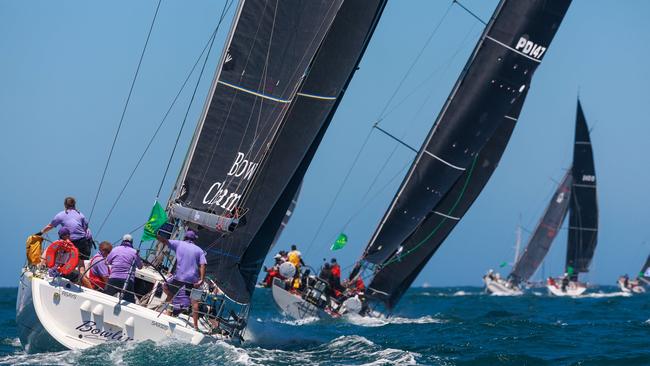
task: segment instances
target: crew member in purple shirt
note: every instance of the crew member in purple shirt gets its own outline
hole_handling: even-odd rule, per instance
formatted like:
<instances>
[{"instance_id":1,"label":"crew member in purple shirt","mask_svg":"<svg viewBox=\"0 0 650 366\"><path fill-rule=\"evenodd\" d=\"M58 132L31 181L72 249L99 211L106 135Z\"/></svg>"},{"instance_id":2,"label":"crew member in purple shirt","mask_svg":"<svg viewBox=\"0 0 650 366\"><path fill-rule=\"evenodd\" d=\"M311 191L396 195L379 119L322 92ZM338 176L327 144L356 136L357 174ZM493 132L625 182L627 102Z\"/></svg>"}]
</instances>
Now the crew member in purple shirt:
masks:
<instances>
[{"instance_id":1,"label":"crew member in purple shirt","mask_svg":"<svg viewBox=\"0 0 650 366\"><path fill-rule=\"evenodd\" d=\"M92 241L92 237L88 228L88 223L84 215L76 209L76 200L72 197L66 197L64 201L64 210L58 213L49 224L44 227L37 235L41 235L60 225L70 231L70 239L77 248L80 256L79 266L82 270L84 266L84 260L90 259Z\"/></svg>"},{"instance_id":2,"label":"crew member in purple shirt","mask_svg":"<svg viewBox=\"0 0 650 366\"><path fill-rule=\"evenodd\" d=\"M105 260L112 250L112 243L105 241L99 244L99 252L92 257L89 263L88 277L92 286L90 287L97 290L104 290L109 277L110 272Z\"/></svg>"},{"instance_id":3,"label":"crew member in purple shirt","mask_svg":"<svg viewBox=\"0 0 650 366\"><path fill-rule=\"evenodd\" d=\"M159 241L166 245L176 253L176 266L173 278L163 287L164 291L167 296L166 301L168 303L173 299L181 288L184 288L185 294L190 297L192 287L199 288L204 282L206 266L207 262L204 251L194 243L199 238L194 231L189 230L185 233L183 241L177 240L169 240L159 235L156 237ZM198 318L199 302L191 298L191 302L193 313L194 327L198 330Z\"/></svg>"},{"instance_id":4,"label":"crew member in purple shirt","mask_svg":"<svg viewBox=\"0 0 650 366\"><path fill-rule=\"evenodd\" d=\"M114 295L119 292L120 293L124 287L125 291L122 295L122 299L129 302L135 303L134 288L135 268L143 268L143 263L137 252L133 247L133 240L131 234L125 234L120 245L112 250L106 259L106 264L111 265L110 274L104 292L109 295Z\"/></svg>"}]
</instances>

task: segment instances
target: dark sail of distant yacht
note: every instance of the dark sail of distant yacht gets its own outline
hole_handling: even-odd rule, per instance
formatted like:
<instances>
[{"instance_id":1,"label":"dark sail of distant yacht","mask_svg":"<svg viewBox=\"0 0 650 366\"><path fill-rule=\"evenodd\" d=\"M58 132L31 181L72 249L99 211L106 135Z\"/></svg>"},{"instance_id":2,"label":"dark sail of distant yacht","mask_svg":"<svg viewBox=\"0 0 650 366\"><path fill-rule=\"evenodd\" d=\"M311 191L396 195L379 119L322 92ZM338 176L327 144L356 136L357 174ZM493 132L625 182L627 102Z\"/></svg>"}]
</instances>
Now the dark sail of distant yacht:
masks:
<instances>
[{"instance_id":1,"label":"dark sail of distant yacht","mask_svg":"<svg viewBox=\"0 0 650 366\"><path fill-rule=\"evenodd\" d=\"M552 197L541 219L533 232L523 253L516 262L508 278L513 284L518 285L519 283L528 281L534 274L543 261L560 229L565 219L569 205L570 199L572 180L571 169L565 175Z\"/></svg>"},{"instance_id":2,"label":"dark sail of distant yacht","mask_svg":"<svg viewBox=\"0 0 650 366\"><path fill-rule=\"evenodd\" d=\"M511 131L503 122L507 119L516 120L525 98L534 72L542 60L570 4L569 0L552 2L532 0L528 1L503 0L498 5L472 54L394 198L364 252L360 264L373 265L378 280L373 280L367 291L367 297L383 304L388 310L392 309L454 225L449 225L448 220L459 221L486 183L507 144ZM390 267L406 261L410 262L398 271L402 274L391 279ZM479 178L472 177L475 169L489 157L488 168L478 173ZM361 267L357 266L351 276L357 275ZM457 209L456 205L464 206L454 215L452 211ZM414 260L407 257L418 257L423 260Z\"/></svg>"},{"instance_id":3,"label":"dark sail of distant yacht","mask_svg":"<svg viewBox=\"0 0 650 366\"><path fill-rule=\"evenodd\" d=\"M571 194L569 214L569 223L566 265L566 272L571 273L574 280L578 279L578 274L588 272L597 245L598 227L598 212L595 169L592 146L589 131L583 111L578 99L575 132L575 139L572 170L573 180L571 187Z\"/></svg>"}]
</instances>

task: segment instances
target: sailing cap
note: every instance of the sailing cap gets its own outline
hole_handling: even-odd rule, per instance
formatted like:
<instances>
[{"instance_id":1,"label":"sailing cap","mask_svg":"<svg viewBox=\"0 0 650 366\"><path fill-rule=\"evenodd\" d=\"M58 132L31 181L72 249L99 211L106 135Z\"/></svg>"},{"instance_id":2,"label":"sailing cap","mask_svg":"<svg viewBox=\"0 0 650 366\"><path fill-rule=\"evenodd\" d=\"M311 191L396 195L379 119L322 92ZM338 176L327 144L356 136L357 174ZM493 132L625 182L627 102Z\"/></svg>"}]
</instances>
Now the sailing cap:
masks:
<instances>
[{"instance_id":1,"label":"sailing cap","mask_svg":"<svg viewBox=\"0 0 650 366\"><path fill-rule=\"evenodd\" d=\"M58 232L59 238L63 238L65 236L70 236L70 230L68 228L64 227L62 227Z\"/></svg>"},{"instance_id":2,"label":"sailing cap","mask_svg":"<svg viewBox=\"0 0 650 366\"><path fill-rule=\"evenodd\" d=\"M122 241L127 241L132 243L133 242L133 238L132 237L130 234L126 234L122 237Z\"/></svg>"},{"instance_id":3,"label":"sailing cap","mask_svg":"<svg viewBox=\"0 0 650 366\"><path fill-rule=\"evenodd\" d=\"M331 258L331 263L337 263L337 262L336 258Z\"/></svg>"},{"instance_id":4,"label":"sailing cap","mask_svg":"<svg viewBox=\"0 0 650 366\"><path fill-rule=\"evenodd\" d=\"M191 230L189 230L185 232L184 238L190 240L194 240L198 239L198 235L193 231Z\"/></svg>"}]
</instances>

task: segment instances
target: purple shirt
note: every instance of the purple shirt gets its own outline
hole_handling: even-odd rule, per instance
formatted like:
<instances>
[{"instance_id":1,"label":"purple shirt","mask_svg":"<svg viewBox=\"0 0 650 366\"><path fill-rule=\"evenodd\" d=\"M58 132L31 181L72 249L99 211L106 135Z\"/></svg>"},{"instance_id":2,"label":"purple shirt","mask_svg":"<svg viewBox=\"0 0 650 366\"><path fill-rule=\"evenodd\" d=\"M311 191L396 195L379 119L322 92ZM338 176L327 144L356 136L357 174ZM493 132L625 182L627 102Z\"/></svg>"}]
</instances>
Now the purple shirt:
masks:
<instances>
[{"instance_id":1,"label":"purple shirt","mask_svg":"<svg viewBox=\"0 0 650 366\"><path fill-rule=\"evenodd\" d=\"M91 259L89 264L89 268L91 268L91 271L94 275L102 277L109 277L109 270L104 258L100 253L96 253Z\"/></svg>"},{"instance_id":2,"label":"purple shirt","mask_svg":"<svg viewBox=\"0 0 650 366\"><path fill-rule=\"evenodd\" d=\"M70 209L59 212L52 220L50 224L54 227L61 225L69 230L71 234L70 238L72 241L84 238L87 236L87 231L88 225L85 216L78 211L74 209Z\"/></svg>"},{"instance_id":3,"label":"purple shirt","mask_svg":"<svg viewBox=\"0 0 650 366\"><path fill-rule=\"evenodd\" d=\"M112 250L105 260L107 264L111 265L110 275L109 278L121 279L125 279L129 278L129 273L134 262L137 268L142 268L142 262L135 249L130 245L122 244ZM129 280L134 280L133 274Z\"/></svg>"},{"instance_id":4,"label":"purple shirt","mask_svg":"<svg viewBox=\"0 0 650 366\"><path fill-rule=\"evenodd\" d=\"M168 246L176 252L176 270L174 275L174 279L189 283L196 283L199 279L199 265L208 264L203 250L193 243L188 241L170 240Z\"/></svg>"}]
</instances>

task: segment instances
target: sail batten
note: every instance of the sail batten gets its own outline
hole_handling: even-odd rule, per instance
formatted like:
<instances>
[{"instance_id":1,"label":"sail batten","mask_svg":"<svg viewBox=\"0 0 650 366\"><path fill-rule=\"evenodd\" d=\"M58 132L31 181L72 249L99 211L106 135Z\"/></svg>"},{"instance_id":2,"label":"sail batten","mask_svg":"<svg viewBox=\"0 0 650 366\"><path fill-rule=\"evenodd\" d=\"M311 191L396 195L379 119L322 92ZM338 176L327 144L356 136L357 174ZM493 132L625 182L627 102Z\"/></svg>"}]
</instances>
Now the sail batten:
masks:
<instances>
[{"instance_id":1,"label":"sail batten","mask_svg":"<svg viewBox=\"0 0 650 366\"><path fill-rule=\"evenodd\" d=\"M474 202L492 175L506 147L519 116L535 70L541 62L570 4L570 0L552 2L537 0L516 1L501 0L429 133L394 198L363 253L362 260L376 266L367 294L370 299L382 303L388 310L392 309L442 243Z\"/></svg>"},{"instance_id":2,"label":"sail batten","mask_svg":"<svg viewBox=\"0 0 650 366\"><path fill-rule=\"evenodd\" d=\"M588 272L597 245L598 225L597 183L593 153L589 129L584 114L580 101L578 100L576 113L575 140L584 143L574 145L572 174L574 179L571 189L571 197L569 213L569 223L566 264L566 271L576 276L580 273Z\"/></svg>"},{"instance_id":3,"label":"sail batten","mask_svg":"<svg viewBox=\"0 0 650 366\"><path fill-rule=\"evenodd\" d=\"M540 63L570 3L568 0L553 2L534 0L521 1L503 0L498 5L467 63L418 153L415 160L374 233L363 255L365 261L374 264L383 264L413 234L437 204L468 169L507 115L512 118L510 112L529 87L532 76Z\"/></svg>"}]
</instances>

